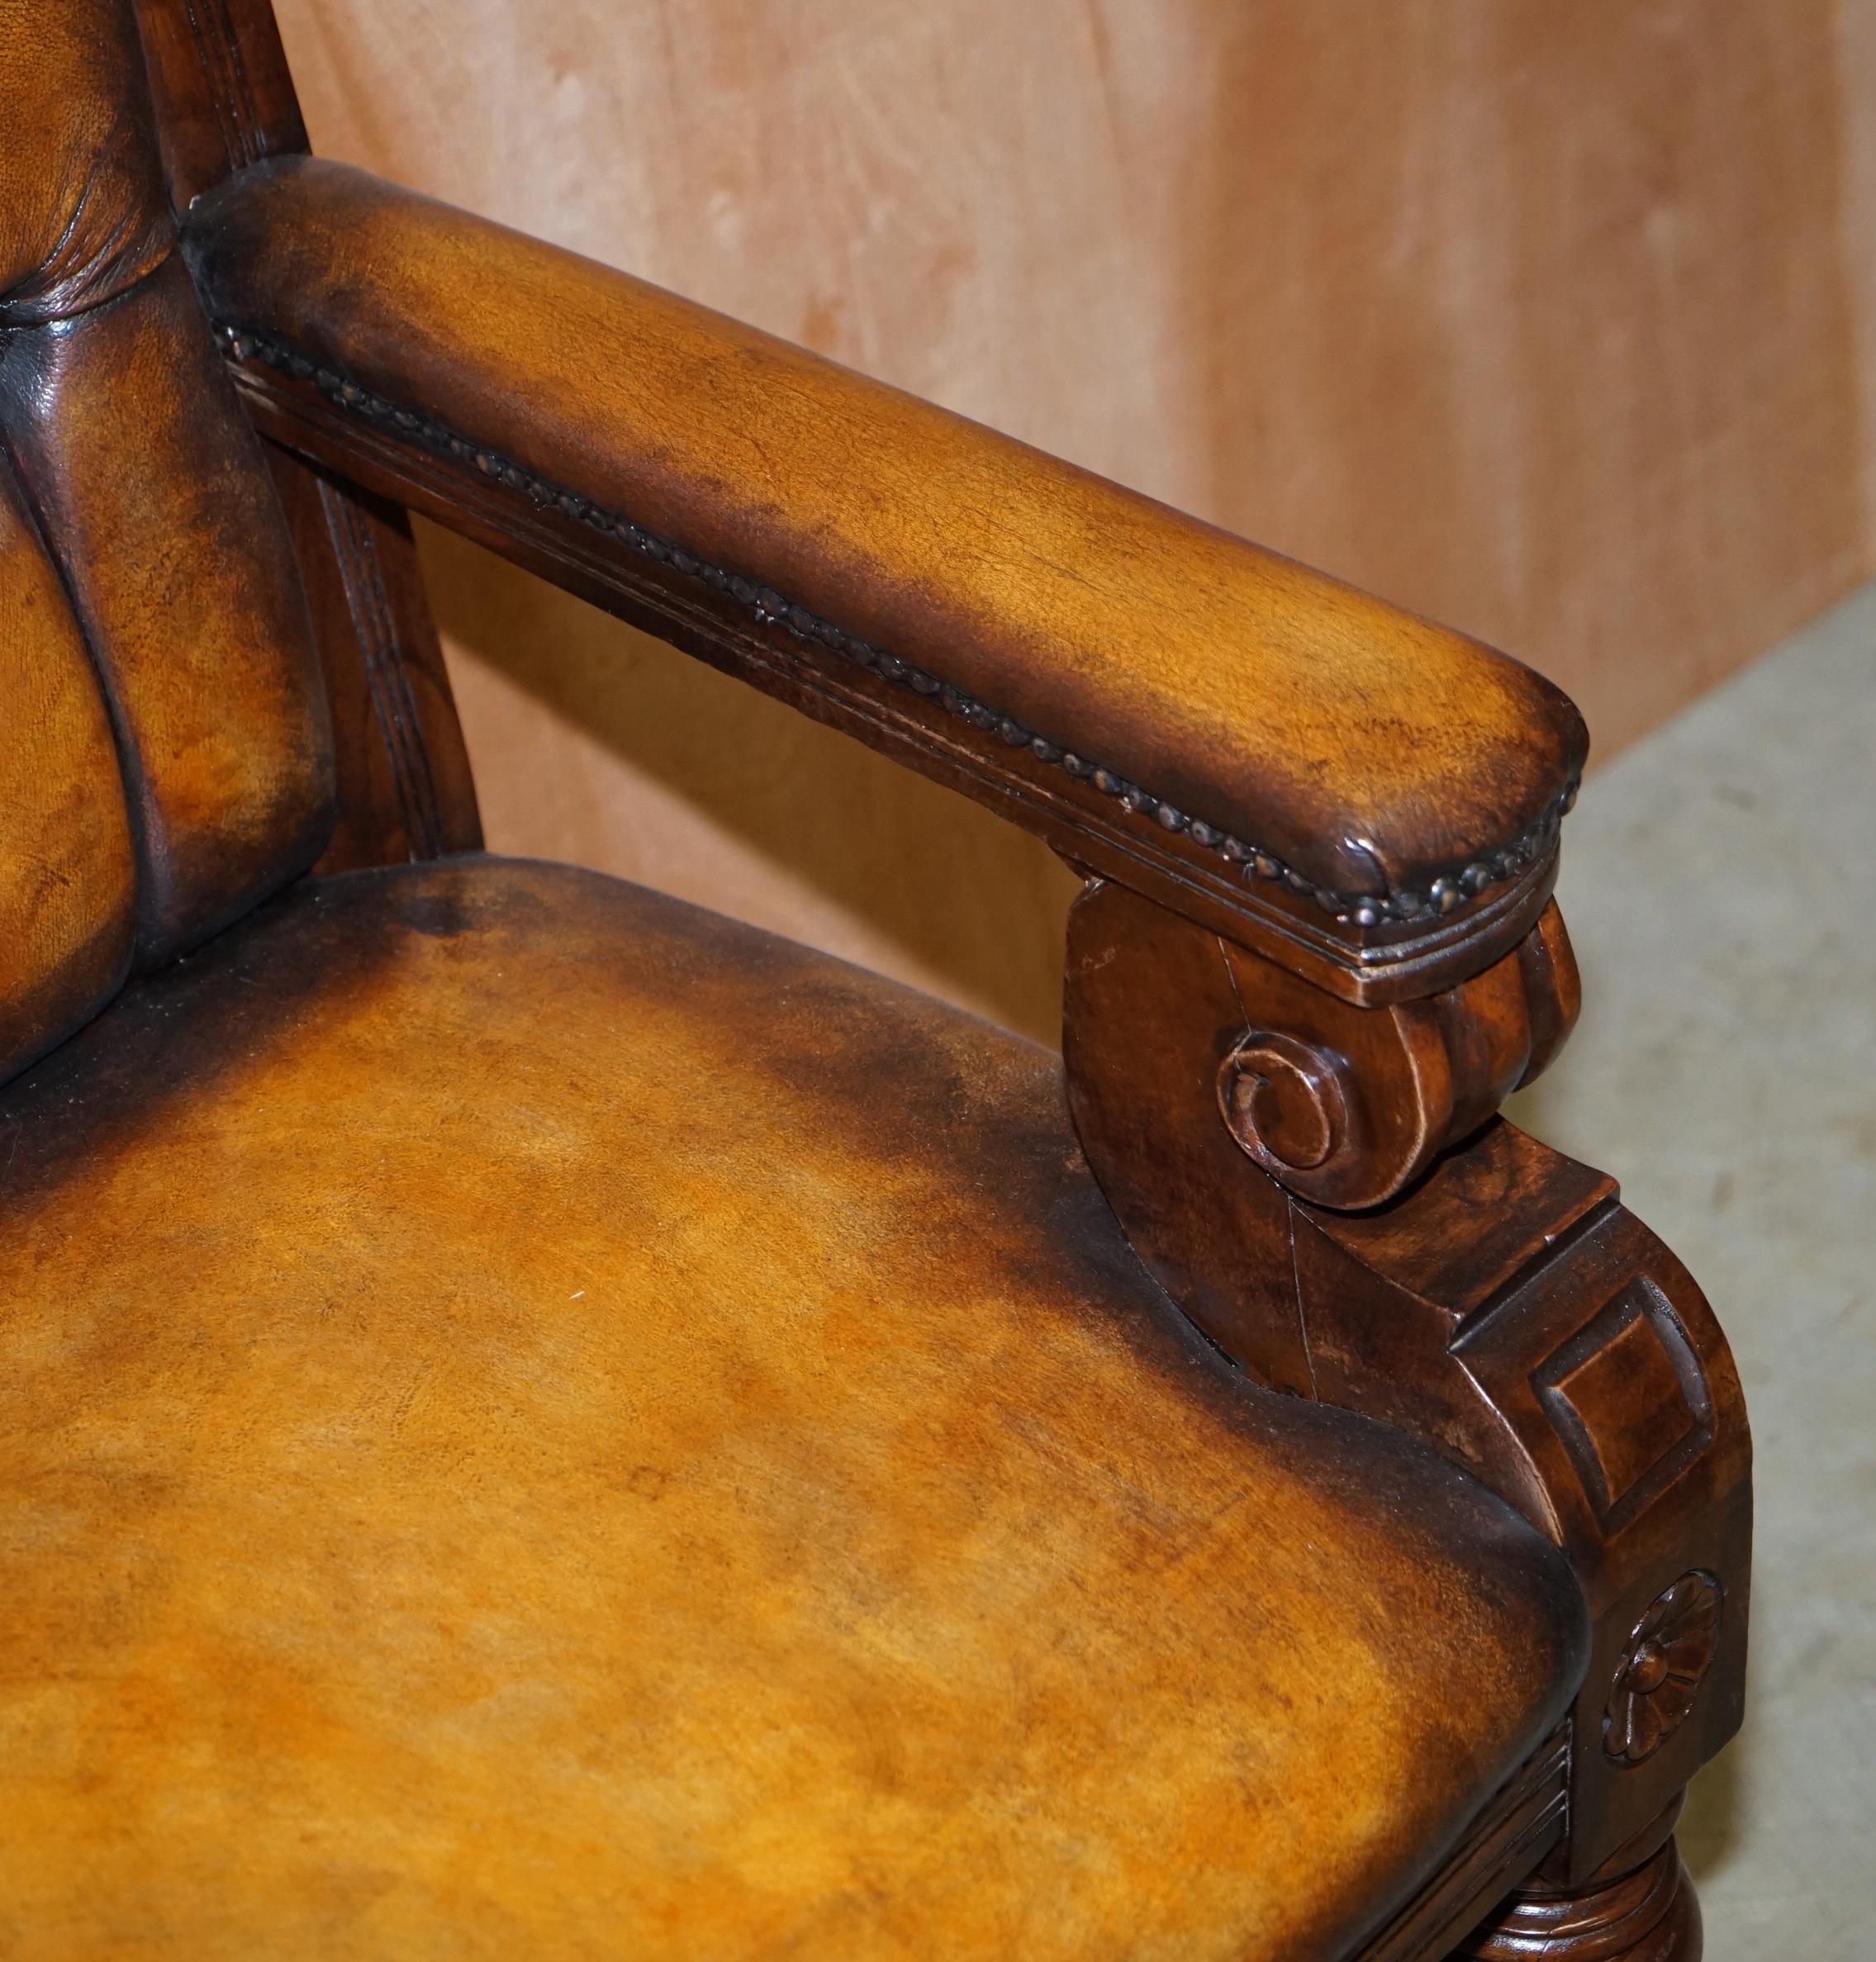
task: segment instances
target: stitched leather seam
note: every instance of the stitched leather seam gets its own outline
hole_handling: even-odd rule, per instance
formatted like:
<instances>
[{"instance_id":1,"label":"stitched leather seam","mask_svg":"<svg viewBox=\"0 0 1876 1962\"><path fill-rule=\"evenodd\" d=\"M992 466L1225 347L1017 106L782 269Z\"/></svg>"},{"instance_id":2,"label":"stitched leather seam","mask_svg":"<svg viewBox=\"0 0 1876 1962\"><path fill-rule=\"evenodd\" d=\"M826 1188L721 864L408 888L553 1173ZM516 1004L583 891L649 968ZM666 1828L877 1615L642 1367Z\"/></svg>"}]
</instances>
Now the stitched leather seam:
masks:
<instances>
[{"instance_id":1,"label":"stitched leather seam","mask_svg":"<svg viewBox=\"0 0 1876 1962\"><path fill-rule=\"evenodd\" d=\"M334 404L434 453L466 463L544 509L550 508L716 591L751 613L758 621L842 655L890 682L935 701L948 713L1082 781L1169 833L1184 833L1235 869L1246 884L1279 881L1344 924L1368 928L1387 923L1426 923L1457 910L1490 887L1520 876L1548 853L1578 790L1574 777L1532 825L1506 844L1486 850L1433 882L1428 892L1399 889L1378 895L1342 893L1312 881L1273 853L1190 815L1108 767L1062 746L926 670L843 629L759 582L714 564L567 487L540 476L422 412L401 406L264 332L218 321L216 332L229 359L238 363L252 359L316 387Z\"/></svg>"}]
</instances>

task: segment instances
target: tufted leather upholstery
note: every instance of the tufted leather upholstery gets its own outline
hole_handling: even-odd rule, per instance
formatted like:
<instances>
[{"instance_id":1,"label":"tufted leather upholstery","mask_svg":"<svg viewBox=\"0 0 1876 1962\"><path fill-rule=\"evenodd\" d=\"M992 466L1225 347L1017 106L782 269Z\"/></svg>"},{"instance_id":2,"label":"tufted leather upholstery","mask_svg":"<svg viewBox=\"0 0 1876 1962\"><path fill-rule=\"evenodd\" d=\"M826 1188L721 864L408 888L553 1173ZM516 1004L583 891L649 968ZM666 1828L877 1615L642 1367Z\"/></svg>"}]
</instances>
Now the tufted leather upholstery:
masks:
<instances>
[{"instance_id":1,"label":"tufted leather upholstery","mask_svg":"<svg viewBox=\"0 0 1876 1962\"><path fill-rule=\"evenodd\" d=\"M133 964L149 967L193 945L310 864L331 823L331 743L306 606L281 511L254 435L228 382L175 245L175 223L161 179L137 31L121 0L6 0L0 11L0 714L8 726L0 779L0 1076L12 1073L98 1008Z\"/></svg>"}]
</instances>

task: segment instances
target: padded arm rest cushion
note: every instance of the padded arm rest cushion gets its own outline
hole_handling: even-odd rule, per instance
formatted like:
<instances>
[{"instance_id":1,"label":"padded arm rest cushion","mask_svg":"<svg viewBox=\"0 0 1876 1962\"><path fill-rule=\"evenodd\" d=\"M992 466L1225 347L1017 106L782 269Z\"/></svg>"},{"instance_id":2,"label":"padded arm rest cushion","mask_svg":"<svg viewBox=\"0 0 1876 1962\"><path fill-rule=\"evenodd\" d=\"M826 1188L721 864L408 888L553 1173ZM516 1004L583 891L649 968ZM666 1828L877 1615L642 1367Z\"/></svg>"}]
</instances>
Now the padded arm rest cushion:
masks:
<instances>
[{"instance_id":1,"label":"padded arm rest cushion","mask_svg":"<svg viewBox=\"0 0 1876 1962\"><path fill-rule=\"evenodd\" d=\"M396 434L401 417L435 448L439 428L496 453L481 464L572 511L591 505L726 591L755 589L776 624L867 662L883 655L970 705L988 748L1002 740L1114 786L1146 829L1191 834L1250 884L1259 857L1352 933L1425 924L1548 857L1587 747L1581 718L1555 686L1500 653L995 432L630 277L334 163L294 156L253 166L195 205L184 243L206 302L240 360L342 383Z\"/></svg>"}]
</instances>

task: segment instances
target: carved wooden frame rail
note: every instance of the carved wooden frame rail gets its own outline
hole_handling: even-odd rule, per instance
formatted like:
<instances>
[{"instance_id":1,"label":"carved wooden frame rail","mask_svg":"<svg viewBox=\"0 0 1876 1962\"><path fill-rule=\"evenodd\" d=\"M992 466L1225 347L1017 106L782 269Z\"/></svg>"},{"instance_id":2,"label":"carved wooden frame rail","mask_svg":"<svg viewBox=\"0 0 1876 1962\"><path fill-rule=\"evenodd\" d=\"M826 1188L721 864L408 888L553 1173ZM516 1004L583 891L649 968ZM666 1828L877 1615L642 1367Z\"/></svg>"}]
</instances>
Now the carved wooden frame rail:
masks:
<instances>
[{"instance_id":1,"label":"carved wooden frame rail","mask_svg":"<svg viewBox=\"0 0 1876 1962\"><path fill-rule=\"evenodd\" d=\"M1063 1041L1071 1107L1090 1162L1136 1250L1196 1324L1257 1381L1366 1413L1414 1434L1496 1489L1570 1556L1593 1617L1592 1660L1570 1719L1485 1807L1413 1898L1361 1946L1359 1962L1427 1962L1455 1950L1494 1962L1692 1962L1699 1921L1670 1836L1684 1784L1737 1727L1742 1702L1750 1569L1750 1445L1736 1373L1711 1310L1683 1266L1618 1201L1613 1182L1523 1136L1495 1113L1557 1053L1577 1013L1576 971L1551 892L1565 792L1531 834L1454 867L1446 886L1373 915L1095 764L1069 767L1061 745L728 567L714 567L502 456L236 320L223 321L225 350L259 426L273 439L339 710L347 815L331 866L463 848L478 841L472 792L401 506L411 506L1038 830L1087 878L1069 926ZM266 0L138 0L178 208L259 159L305 149L305 135Z\"/></svg>"},{"instance_id":2,"label":"carved wooden frame rail","mask_svg":"<svg viewBox=\"0 0 1876 1962\"><path fill-rule=\"evenodd\" d=\"M1506 1875L1528 1874L1562 1843L1567 1830L1570 1751L1568 1727L1559 1727L1480 1812L1455 1849L1418 1889L1360 1949L1352 1962L1437 1962L1489 1913L1506 1893Z\"/></svg>"}]
</instances>

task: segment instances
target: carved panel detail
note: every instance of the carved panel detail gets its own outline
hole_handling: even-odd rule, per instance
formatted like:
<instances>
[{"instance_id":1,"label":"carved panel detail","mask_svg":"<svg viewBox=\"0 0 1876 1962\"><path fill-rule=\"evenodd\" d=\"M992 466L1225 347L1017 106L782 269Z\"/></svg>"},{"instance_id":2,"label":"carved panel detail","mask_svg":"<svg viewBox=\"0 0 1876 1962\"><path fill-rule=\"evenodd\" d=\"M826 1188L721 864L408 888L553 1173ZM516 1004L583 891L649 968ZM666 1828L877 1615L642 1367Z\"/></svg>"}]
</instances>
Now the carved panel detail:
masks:
<instances>
[{"instance_id":1,"label":"carved panel detail","mask_svg":"<svg viewBox=\"0 0 1876 1962\"><path fill-rule=\"evenodd\" d=\"M1251 1033L1235 1048L1219 1069L1218 1096L1228 1128L1240 1147L1274 1176L1315 1170L1349 1143L1349 1105L1345 1064L1333 1052L1278 1033Z\"/></svg>"},{"instance_id":2,"label":"carved panel detail","mask_svg":"<svg viewBox=\"0 0 1876 1962\"><path fill-rule=\"evenodd\" d=\"M1706 1447L1712 1437L1712 1399L1698 1361L1664 1291L1646 1276L1631 1278L1580 1330L1539 1366L1532 1380L1545 1411L1565 1448L1605 1532L1617 1530L1646 1508Z\"/></svg>"}]
</instances>

